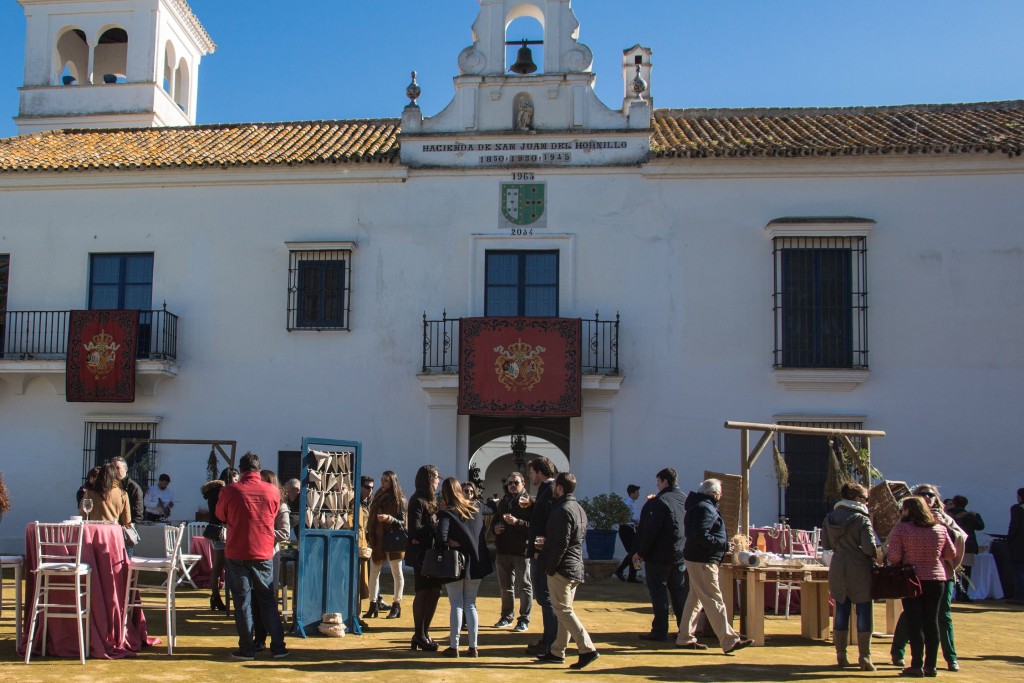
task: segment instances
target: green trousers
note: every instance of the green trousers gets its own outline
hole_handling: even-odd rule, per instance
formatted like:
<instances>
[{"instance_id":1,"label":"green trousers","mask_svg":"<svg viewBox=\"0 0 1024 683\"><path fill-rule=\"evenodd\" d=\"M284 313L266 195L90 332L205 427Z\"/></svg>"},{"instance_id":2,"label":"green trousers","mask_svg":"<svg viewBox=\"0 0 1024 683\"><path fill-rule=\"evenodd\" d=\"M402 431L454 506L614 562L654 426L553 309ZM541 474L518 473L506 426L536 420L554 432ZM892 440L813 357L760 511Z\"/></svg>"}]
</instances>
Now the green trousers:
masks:
<instances>
[{"instance_id":1,"label":"green trousers","mask_svg":"<svg viewBox=\"0 0 1024 683\"><path fill-rule=\"evenodd\" d=\"M954 581L945 581L939 604L938 623L941 649L945 662L950 663L957 661L957 655L954 643L954 633L952 621L951 608L954 591ZM891 656L895 659L903 659L905 651L909 638L907 621L902 612L896 625L891 648Z\"/></svg>"}]
</instances>

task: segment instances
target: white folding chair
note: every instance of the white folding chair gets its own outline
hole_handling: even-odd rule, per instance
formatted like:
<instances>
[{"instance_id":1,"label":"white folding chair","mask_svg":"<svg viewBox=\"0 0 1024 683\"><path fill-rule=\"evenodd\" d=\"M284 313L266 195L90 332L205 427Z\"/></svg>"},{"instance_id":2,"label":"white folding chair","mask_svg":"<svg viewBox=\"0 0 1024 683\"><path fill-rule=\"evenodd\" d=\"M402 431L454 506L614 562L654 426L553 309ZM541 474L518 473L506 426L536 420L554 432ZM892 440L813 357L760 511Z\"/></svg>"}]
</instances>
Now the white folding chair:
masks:
<instances>
[{"instance_id":1,"label":"white folding chair","mask_svg":"<svg viewBox=\"0 0 1024 683\"><path fill-rule=\"evenodd\" d=\"M206 522L189 522L186 526L185 532L182 537L182 548L178 568L181 574L178 580L179 587L183 581L187 581L194 588L198 588L190 574L191 570L201 561L202 556L199 554L190 553L191 541L194 536L202 536L207 524Z\"/></svg>"},{"instance_id":2,"label":"white folding chair","mask_svg":"<svg viewBox=\"0 0 1024 683\"><path fill-rule=\"evenodd\" d=\"M77 620L80 662L84 665L90 643L89 619L91 604L91 567L81 562L83 524L54 524L35 522L36 550L35 587L29 632L25 644L25 664L29 663L33 647L35 631L39 615L43 617L42 656L46 656L48 621L52 618L68 618ZM66 597L68 593L72 594L70 600ZM65 600L58 599L63 595Z\"/></svg>"},{"instance_id":3,"label":"white folding chair","mask_svg":"<svg viewBox=\"0 0 1024 683\"><path fill-rule=\"evenodd\" d=\"M775 602L775 614L778 615L780 611L780 595L784 590L785 594L785 618L789 620L790 614L790 600L793 591L800 592L800 581L786 580L780 578L776 583Z\"/></svg>"},{"instance_id":4,"label":"white folding chair","mask_svg":"<svg viewBox=\"0 0 1024 683\"><path fill-rule=\"evenodd\" d=\"M181 559L181 538L184 532L185 523L178 526L167 525L164 530L166 556L162 558L132 557L129 564L124 621L125 633L133 609L143 607L143 596L148 594L153 596L162 595L164 600L167 641L167 653L172 655L176 636L176 618L175 591L177 584L177 574ZM164 583L160 586L139 585L139 577L144 572L160 573L165 575Z\"/></svg>"},{"instance_id":5,"label":"white folding chair","mask_svg":"<svg viewBox=\"0 0 1024 683\"><path fill-rule=\"evenodd\" d=\"M22 636L22 617L23 611L22 589L24 565L24 557L20 555L0 555L0 617L2 617L3 606L2 591L3 593L2 571L8 569L12 569L14 578L14 600L15 622L15 633L16 645L20 645Z\"/></svg>"}]
</instances>

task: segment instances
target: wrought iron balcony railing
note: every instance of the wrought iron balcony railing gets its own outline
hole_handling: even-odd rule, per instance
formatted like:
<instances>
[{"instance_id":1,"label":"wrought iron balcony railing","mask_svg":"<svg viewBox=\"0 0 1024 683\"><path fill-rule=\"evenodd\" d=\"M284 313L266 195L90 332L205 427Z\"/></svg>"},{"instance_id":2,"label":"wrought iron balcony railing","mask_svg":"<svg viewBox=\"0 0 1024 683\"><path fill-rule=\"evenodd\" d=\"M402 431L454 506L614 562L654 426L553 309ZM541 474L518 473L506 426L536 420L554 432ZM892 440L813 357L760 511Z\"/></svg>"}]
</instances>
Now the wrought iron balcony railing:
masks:
<instances>
[{"instance_id":1,"label":"wrought iron balcony railing","mask_svg":"<svg viewBox=\"0 0 1024 683\"><path fill-rule=\"evenodd\" d=\"M582 319L582 373L589 374L620 375L618 345L620 315L616 313L614 320L601 320L596 311L594 319ZM440 320L429 320L423 313L423 374L453 374L459 372L459 318L448 319L444 311Z\"/></svg>"},{"instance_id":2,"label":"wrought iron balcony railing","mask_svg":"<svg viewBox=\"0 0 1024 683\"><path fill-rule=\"evenodd\" d=\"M9 360L44 360L65 359L67 355L67 343L70 311L8 311L0 324L0 357ZM164 309L162 310L140 311L140 319L137 358L176 360L178 317Z\"/></svg>"}]
</instances>

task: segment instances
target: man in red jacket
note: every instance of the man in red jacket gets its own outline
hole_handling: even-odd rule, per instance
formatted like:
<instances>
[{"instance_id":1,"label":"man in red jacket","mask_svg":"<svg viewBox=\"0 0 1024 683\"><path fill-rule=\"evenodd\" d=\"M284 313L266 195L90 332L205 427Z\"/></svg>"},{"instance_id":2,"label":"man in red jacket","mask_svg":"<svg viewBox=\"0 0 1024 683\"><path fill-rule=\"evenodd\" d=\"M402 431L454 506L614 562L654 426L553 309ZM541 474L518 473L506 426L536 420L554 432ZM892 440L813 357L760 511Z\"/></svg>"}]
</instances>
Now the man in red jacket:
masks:
<instances>
[{"instance_id":1,"label":"man in red jacket","mask_svg":"<svg viewBox=\"0 0 1024 683\"><path fill-rule=\"evenodd\" d=\"M260 478L261 462L255 453L247 452L239 462L240 481L221 490L216 510L217 517L224 520L228 531L225 552L226 583L234 598L235 622L239 637L239 648L231 653L233 658L246 661L254 659L256 650L251 602L255 601L262 623L271 639L271 652L275 658L287 657L289 653L285 646L283 628L278 611L273 580L274 524L280 505L280 491Z\"/></svg>"}]
</instances>

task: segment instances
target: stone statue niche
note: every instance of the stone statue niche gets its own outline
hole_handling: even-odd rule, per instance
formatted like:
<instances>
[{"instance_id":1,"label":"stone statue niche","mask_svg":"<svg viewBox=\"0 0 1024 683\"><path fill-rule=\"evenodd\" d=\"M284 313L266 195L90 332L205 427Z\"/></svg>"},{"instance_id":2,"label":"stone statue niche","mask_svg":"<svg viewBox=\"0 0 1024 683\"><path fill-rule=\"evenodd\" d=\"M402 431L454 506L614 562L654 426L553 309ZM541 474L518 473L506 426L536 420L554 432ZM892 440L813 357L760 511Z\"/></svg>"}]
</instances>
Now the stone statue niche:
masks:
<instances>
[{"instance_id":1,"label":"stone statue niche","mask_svg":"<svg viewBox=\"0 0 1024 683\"><path fill-rule=\"evenodd\" d=\"M526 132L531 133L535 132L534 125L534 115L535 111L532 97L528 93L520 92L513 98L512 129L518 132Z\"/></svg>"}]
</instances>

